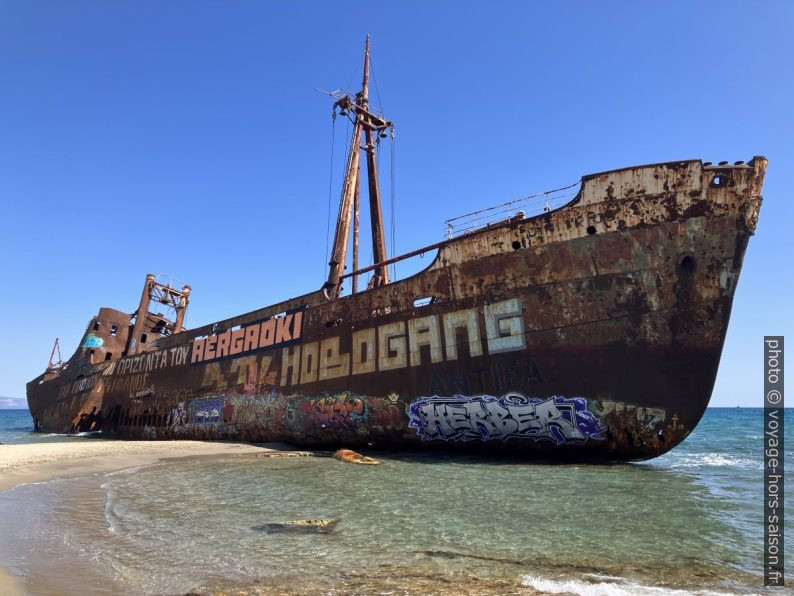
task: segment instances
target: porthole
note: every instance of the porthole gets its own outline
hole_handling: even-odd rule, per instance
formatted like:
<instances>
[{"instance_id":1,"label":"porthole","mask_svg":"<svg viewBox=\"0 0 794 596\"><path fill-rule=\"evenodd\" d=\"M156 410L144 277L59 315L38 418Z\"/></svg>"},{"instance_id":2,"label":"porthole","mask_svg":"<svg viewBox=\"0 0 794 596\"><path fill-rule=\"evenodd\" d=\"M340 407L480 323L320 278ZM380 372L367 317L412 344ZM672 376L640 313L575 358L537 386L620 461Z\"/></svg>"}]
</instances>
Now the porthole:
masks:
<instances>
[{"instance_id":1,"label":"porthole","mask_svg":"<svg viewBox=\"0 0 794 596\"><path fill-rule=\"evenodd\" d=\"M711 183L711 187L726 187L730 185L731 181L730 177L725 174L717 174L712 178Z\"/></svg>"},{"instance_id":2,"label":"porthole","mask_svg":"<svg viewBox=\"0 0 794 596\"><path fill-rule=\"evenodd\" d=\"M695 272L696 266L696 262L693 256L689 255L685 255L680 259L678 267L681 274L686 275L691 275Z\"/></svg>"}]
</instances>

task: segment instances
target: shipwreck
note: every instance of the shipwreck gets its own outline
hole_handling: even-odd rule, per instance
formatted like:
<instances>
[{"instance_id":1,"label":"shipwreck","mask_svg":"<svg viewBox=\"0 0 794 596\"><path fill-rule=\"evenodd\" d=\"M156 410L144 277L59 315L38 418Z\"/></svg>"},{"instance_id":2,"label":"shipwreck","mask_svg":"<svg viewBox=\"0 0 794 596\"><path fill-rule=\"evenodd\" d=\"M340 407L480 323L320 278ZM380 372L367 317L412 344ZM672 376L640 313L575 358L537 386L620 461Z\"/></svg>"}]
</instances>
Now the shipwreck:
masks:
<instances>
[{"instance_id":1,"label":"shipwreck","mask_svg":"<svg viewBox=\"0 0 794 596\"><path fill-rule=\"evenodd\" d=\"M44 373L27 384L28 403L37 430L52 432L96 431L127 438L283 441L305 446L483 451L529 458L629 460L655 457L674 447L694 429L710 400L745 251L756 227L767 160L761 157L731 164L687 160L623 168L582 177L576 184L449 221L446 238L403 255L387 255L375 146L394 126L369 103L369 42L360 92L333 92L335 114L350 119L352 131L327 280L308 294L193 329L183 326L191 288L148 275L134 313L102 307L91 320L76 351L65 363L53 354ZM358 265L362 170L366 169L374 266ZM404 279L391 280L388 265L421 253L435 256L425 270ZM345 269L352 238L352 269ZM166 305L173 317L155 312Z\"/></svg>"}]
</instances>

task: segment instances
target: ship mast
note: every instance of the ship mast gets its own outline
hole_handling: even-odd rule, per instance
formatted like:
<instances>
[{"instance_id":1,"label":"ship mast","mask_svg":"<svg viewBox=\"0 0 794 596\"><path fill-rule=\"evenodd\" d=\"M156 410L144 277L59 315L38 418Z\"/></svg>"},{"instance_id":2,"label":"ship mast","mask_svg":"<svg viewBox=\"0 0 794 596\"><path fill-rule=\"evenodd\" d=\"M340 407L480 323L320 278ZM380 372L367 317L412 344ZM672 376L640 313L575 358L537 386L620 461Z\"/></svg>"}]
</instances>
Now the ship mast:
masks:
<instances>
[{"instance_id":1,"label":"ship mast","mask_svg":"<svg viewBox=\"0 0 794 596\"><path fill-rule=\"evenodd\" d=\"M342 293L341 281L344 273L351 223L354 218L353 261L354 273L358 266L358 249L359 231L358 226L360 175L360 151L364 151L366 155L374 263L382 263L387 260L376 155L375 136L392 127L392 123L369 111L369 70L370 62L369 41L366 37L362 90L354 96L346 93L334 103L334 111L338 106L341 115L349 115L354 125L341 196L328 278L324 288L329 298L335 299ZM386 264L374 268L374 274L367 287L377 287L389 283L388 270ZM357 291L357 279L353 275L353 292ZM364 137L365 145L361 146L362 132Z\"/></svg>"}]
</instances>

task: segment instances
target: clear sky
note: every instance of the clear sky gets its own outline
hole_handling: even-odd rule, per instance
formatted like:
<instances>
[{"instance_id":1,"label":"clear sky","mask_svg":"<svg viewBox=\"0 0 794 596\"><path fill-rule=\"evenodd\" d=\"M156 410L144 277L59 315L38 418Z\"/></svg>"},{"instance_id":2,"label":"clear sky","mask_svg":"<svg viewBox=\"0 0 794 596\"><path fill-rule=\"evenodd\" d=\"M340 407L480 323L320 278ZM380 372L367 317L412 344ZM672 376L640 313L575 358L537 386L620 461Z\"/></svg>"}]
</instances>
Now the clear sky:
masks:
<instances>
[{"instance_id":1,"label":"clear sky","mask_svg":"<svg viewBox=\"0 0 794 596\"><path fill-rule=\"evenodd\" d=\"M312 89L352 88L359 84L364 34L372 34L374 68L382 107L396 123L396 249L403 252L441 240L445 218L531 193L570 184L584 174L645 163L696 158L715 162L770 158L760 222L746 256L712 405L762 405L762 335L792 333L792 243L794 220L789 176L794 174L794 2L379 2L39 1L5 0L0 7L0 395L23 398L25 382L43 372L54 337L60 336L65 356L71 355L89 319L102 305L134 311L146 272L169 273L194 287L186 325L199 326L316 289L324 281L331 142L331 100ZM344 146L344 124L337 123L333 198L335 215ZM391 223L388 146L382 149L387 228ZM397 269L401 276L428 264L421 260Z\"/></svg>"}]
</instances>

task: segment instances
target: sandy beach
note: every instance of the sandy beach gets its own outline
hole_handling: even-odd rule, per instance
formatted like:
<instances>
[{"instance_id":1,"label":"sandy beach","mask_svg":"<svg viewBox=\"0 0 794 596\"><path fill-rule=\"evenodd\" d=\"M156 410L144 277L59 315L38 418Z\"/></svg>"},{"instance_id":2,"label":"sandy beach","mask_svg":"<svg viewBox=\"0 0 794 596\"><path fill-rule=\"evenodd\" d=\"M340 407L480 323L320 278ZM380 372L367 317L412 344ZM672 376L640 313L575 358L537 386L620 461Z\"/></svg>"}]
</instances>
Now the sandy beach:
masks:
<instances>
[{"instance_id":1,"label":"sandy beach","mask_svg":"<svg viewBox=\"0 0 794 596\"><path fill-rule=\"evenodd\" d=\"M163 458L254 453L276 450L279 446L239 443L187 441L146 441L98 440L94 442L70 442L0 445L0 492L21 483L40 482L58 476L104 472L154 463Z\"/></svg>"},{"instance_id":2,"label":"sandy beach","mask_svg":"<svg viewBox=\"0 0 794 596\"><path fill-rule=\"evenodd\" d=\"M147 441L98 440L92 441L0 445L0 492L24 483L41 482L57 477L74 476L111 471L152 464L163 459L204 456L260 453L284 449L279 445L215 442L183 441ZM12 596L24 593L18 580L0 567L0 593Z\"/></svg>"}]
</instances>

